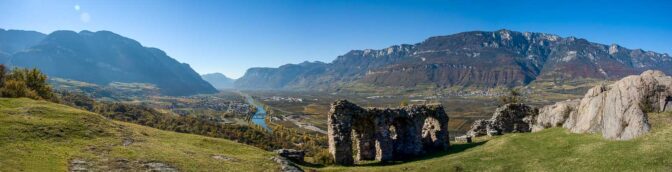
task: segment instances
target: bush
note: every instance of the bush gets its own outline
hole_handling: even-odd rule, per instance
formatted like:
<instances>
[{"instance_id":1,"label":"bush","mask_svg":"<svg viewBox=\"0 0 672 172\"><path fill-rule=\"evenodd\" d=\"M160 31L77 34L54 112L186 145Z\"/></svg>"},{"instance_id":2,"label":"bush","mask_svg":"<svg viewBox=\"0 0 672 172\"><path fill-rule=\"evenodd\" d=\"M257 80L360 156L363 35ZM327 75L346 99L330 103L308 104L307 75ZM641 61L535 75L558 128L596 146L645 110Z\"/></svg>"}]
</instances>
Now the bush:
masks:
<instances>
[{"instance_id":1,"label":"bush","mask_svg":"<svg viewBox=\"0 0 672 172\"><path fill-rule=\"evenodd\" d=\"M323 150L316 153L313 157L314 162L313 163L321 164L326 165L330 165L334 163L334 161L333 157L329 152L327 149L323 149Z\"/></svg>"},{"instance_id":2,"label":"bush","mask_svg":"<svg viewBox=\"0 0 672 172\"><path fill-rule=\"evenodd\" d=\"M40 98L37 93L33 90L29 89L25 82L21 80L5 80L2 88L0 88L0 95L2 95L2 97L14 98L25 97L33 99L40 99Z\"/></svg>"},{"instance_id":3,"label":"bush","mask_svg":"<svg viewBox=\"0 0 672 172\"><path fill-rule=\"evenodd\" d=\"M55 97L53 92L51 88L47 82L47 76L42 73L36 69L28 69L16 68L8 73L5 69L4 65L0 64L0 97L7 97L14 98L25 97L33 99L41 99L55 101Z\"/></svg>"},{"instance_id":4,"label":"bush","mask_svg":"<svg viewBox=\"0 0 672 172\"><path fill-rule=\"evenodd\" d=\"M508 94L504 95L500 97L500 101L501 105L503 105L513 103L522 103L524 102L524 98L520 90L516 89L511 89Z\"/></svg>"}]
</instances>

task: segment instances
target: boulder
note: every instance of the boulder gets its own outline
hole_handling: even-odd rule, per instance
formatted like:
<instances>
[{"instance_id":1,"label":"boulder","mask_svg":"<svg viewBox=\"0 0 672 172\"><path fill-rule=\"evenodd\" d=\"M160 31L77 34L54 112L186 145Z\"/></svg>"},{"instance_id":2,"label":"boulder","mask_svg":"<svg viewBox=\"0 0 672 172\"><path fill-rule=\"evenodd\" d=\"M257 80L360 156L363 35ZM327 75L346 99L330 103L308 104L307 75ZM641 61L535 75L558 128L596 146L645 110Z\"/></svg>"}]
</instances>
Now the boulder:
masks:
<instances>
[{"instance_id":1,"label":"boulder","mask_svg":"<svg viewBox=\"0 0 672 172\"><path fill-rule=\"evenodd\" d=\"M659 71L648 70L639 75L635 75L626 77L610 85L599 85L590 89L580 101L576 100L561 102L551 105L542 108L540 113L533 127L535 132L545 128L562 126L575 133L600 133L604 138L616 140L628 140L642 135L649 132L650 128L648 121L647 113L654 112L672 111L672 78Z\"/></svg>"},{"instance_id":2,"label":"boulder","mask_svg":"<svg viewBox=\"0 0 672 172\"><path fill-rule=\"evenodd\" d=\"M475 137L488 135L488 130L493 127L491 127L492 122L489 120L476 120L472 125L471 129L467 132L467 135L470 136Z\"/></svg>"},{"instance_id":3,"label":"boulder","mask_svg":"<svg viewBox=\"0 0 672 172\"><path fill-rule=\"evenodd\" d=\"M502 106L496 109L491 119L487 120L479 120L475 121L467 135L473 136L494 135L498 135L508 133L530 132L533 124L535 123L535 120L538 113L538 109L533 108L522 103L510 103Z\"/></svg>"},{"instance_id":4,"label":"boulder","mask_svg":"<svg viewBox=\"0 0 672 172\"><path fill-rule=\"evenodd\" d=\"M666 110L668 99L672 94L672 78L659 71L650 70L643 72L640 76L635 75L626 77L608 86L604 85L599 85L590 89L581 101L578 107L577 112L569 115L563 126L564 127L575 133L601 133L606 139L624 140L628 140L649 132L650 128L647 116L647 112L657 112Z\"/></svg>"},{"instance_id":5,"label":"boulder","mask_svg":"<svg viewBox=\"0 0 672 172\"><path fill-rule=\"evenodd\" d=\"M271 157L271 160L275 162L280 165L280 171L283 172L305 172L299 166L294 163L290 161L286 158L285 157L275 156L276 157Z\"/></svg>"},{"instance_id":6,"label":"boulder","mask_svg":"<svg viewBox=\"0 0 672 172\"><path fill-rule=\"evenodd\" d=\"M532 132L540 131L546 128L557 127L562 127L566 120L569 116L576 113L581 99L576 99L574 100L569 100L555 103L555 104L542 107L539 111L539 115L536 118L535 122L532 127Z\"/></svg>"},{"instance_id":7,"label":"boulder","mask_svg":"<svg viewBox=\"0 0 672 172\"><path fill-rule=\"evenodd\" d=\"M280 149L273 151L279 155L279 156L284 157L290 160L292 160L296 162L303 162L304 160L305 155L305 151L301 150L287 149Z\"/></svg>"}]
</instances>

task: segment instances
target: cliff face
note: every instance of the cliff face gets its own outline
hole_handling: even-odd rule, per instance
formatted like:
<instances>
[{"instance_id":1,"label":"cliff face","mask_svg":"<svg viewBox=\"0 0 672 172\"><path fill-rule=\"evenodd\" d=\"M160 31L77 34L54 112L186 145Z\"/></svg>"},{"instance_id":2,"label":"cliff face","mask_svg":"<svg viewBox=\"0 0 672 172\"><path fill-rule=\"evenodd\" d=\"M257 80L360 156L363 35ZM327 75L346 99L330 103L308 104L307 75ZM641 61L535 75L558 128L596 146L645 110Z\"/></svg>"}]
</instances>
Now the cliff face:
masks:
<instances>
[{"instance_id":1,"label":"cliff face","mask_svg":"<svg viewBox=\"0 0 672 172\"><path fill-rule=\"evenodd\" d=\"M568 80L578 78L617 79L629 75L638 74L646 70L655 69L672 74L672 59L669 55L636 49L632 50L615 45L603 45L572 37L565 38L549 34L501 30L493 32L483 32L479 31L459 33L453 35L432 37L420 43L409 45L398 45L378 50L353 50L339 57L331 63L305 63L294 65L285 65L278 68L252 68L236 84L237 88L256 89L321 89L338 87L342 84L355 82L378 86L411 87L421 84L434 84L441 87L458 86L488 87L525 85L537 79L555 79Z\"/></svg>"},{"instance_id":2,"label":"cliff face","mask_svg":"<svg viewBox=\"0 0 672 172\"><path fill-rule=\"evenodd\" d=\"M568 128L571 132L580 133L600 133L606 138L620 140L628 140L639 136L649 132L650 128L647 115L647 112L672 111L668 106L672 103L672 77L666 75L660 71L647 71L637 76L628 76L613 84L608 86L602 85L590 89L578 104L569 102L552 105L543 108L536 120L537 122L535 131L545 128L562 125L564 128Z\"/></svg>"}]
</instances>

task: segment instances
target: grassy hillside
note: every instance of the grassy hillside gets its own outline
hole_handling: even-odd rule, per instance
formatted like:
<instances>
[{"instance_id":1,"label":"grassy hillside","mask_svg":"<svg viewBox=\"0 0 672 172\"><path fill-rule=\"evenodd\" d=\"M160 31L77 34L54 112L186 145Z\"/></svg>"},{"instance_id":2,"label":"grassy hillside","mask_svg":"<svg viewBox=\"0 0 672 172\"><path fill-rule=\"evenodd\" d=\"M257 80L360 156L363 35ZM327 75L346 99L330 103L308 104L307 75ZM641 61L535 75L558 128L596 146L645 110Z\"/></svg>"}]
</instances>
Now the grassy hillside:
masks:
<instances>
[{"instance_id":1,"label":"grassy hillside","mask_svg":"<svg viewBox=\"0 0 672 172\"><path fill-rule=\"evenodd\" d=\"M260 149L226 140L181 133L169 132L127 123L108 120L100 115L49 102L26 99L10 99L0 98L0 171L65 171L69 169L83 168L104 171L116 170L123 171L133 171L164 168L173 168L183 171L209 170L222 171L274 171L280 168L268 158L274 154Z\"/></svg>"},{"instance_id":2,"label":"grassy hillside","mask_svg":"<svg viewBox=\"0 0 672 172\"><path fill-rule=\"evenodd\" d=\"M450 152L438 153L429 157L395 165L363 164L356 167L331 167L319 169L326 171L672 171L672 113L663 114L648 114L653 128L652 132L642 137L628 141L609 141L596 134L572 134L561 128L554 128L535 133L515 134L509 134L499 137L484 140L471 144L453 144Z\"/></svg>"}]
</instances>

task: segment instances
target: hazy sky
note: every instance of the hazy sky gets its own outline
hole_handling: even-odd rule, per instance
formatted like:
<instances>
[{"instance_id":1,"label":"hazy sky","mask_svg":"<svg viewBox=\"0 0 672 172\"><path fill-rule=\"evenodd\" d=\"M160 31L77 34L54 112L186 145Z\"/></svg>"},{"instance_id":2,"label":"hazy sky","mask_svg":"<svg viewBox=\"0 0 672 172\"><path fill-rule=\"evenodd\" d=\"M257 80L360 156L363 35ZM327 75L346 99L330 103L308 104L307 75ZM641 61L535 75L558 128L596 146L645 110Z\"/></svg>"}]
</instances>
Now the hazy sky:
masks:
<instances>
[{"instance_id":1,"label":"hazy sky","mask_svg":"<svg viewBox=\"0 0 672 172\"><path fill-rule=\"evenodd\" d=\"M248 0L230 1L178 0L0 0L0 28L11 29L34 30L47 33L57 30L108 30L136 40L147 46L160 48L179 61L188 63L199 73L221 72L233 78L241 77L249 67L276 67L283 64L317 60L328 62L352 49L378 49L397 44L422 42L426 37L476 30L491 31L503 28L519 31L528 31L552 33L564 36L574 36L605 44L617 43L628 48L638 48L672 54L672 1L517 1L513 2L488 0L442 1L395 1L391 0L369 1L349 1L333 0L311 1L271 0L266 1Z\"/></svg>"}]
</instances>

